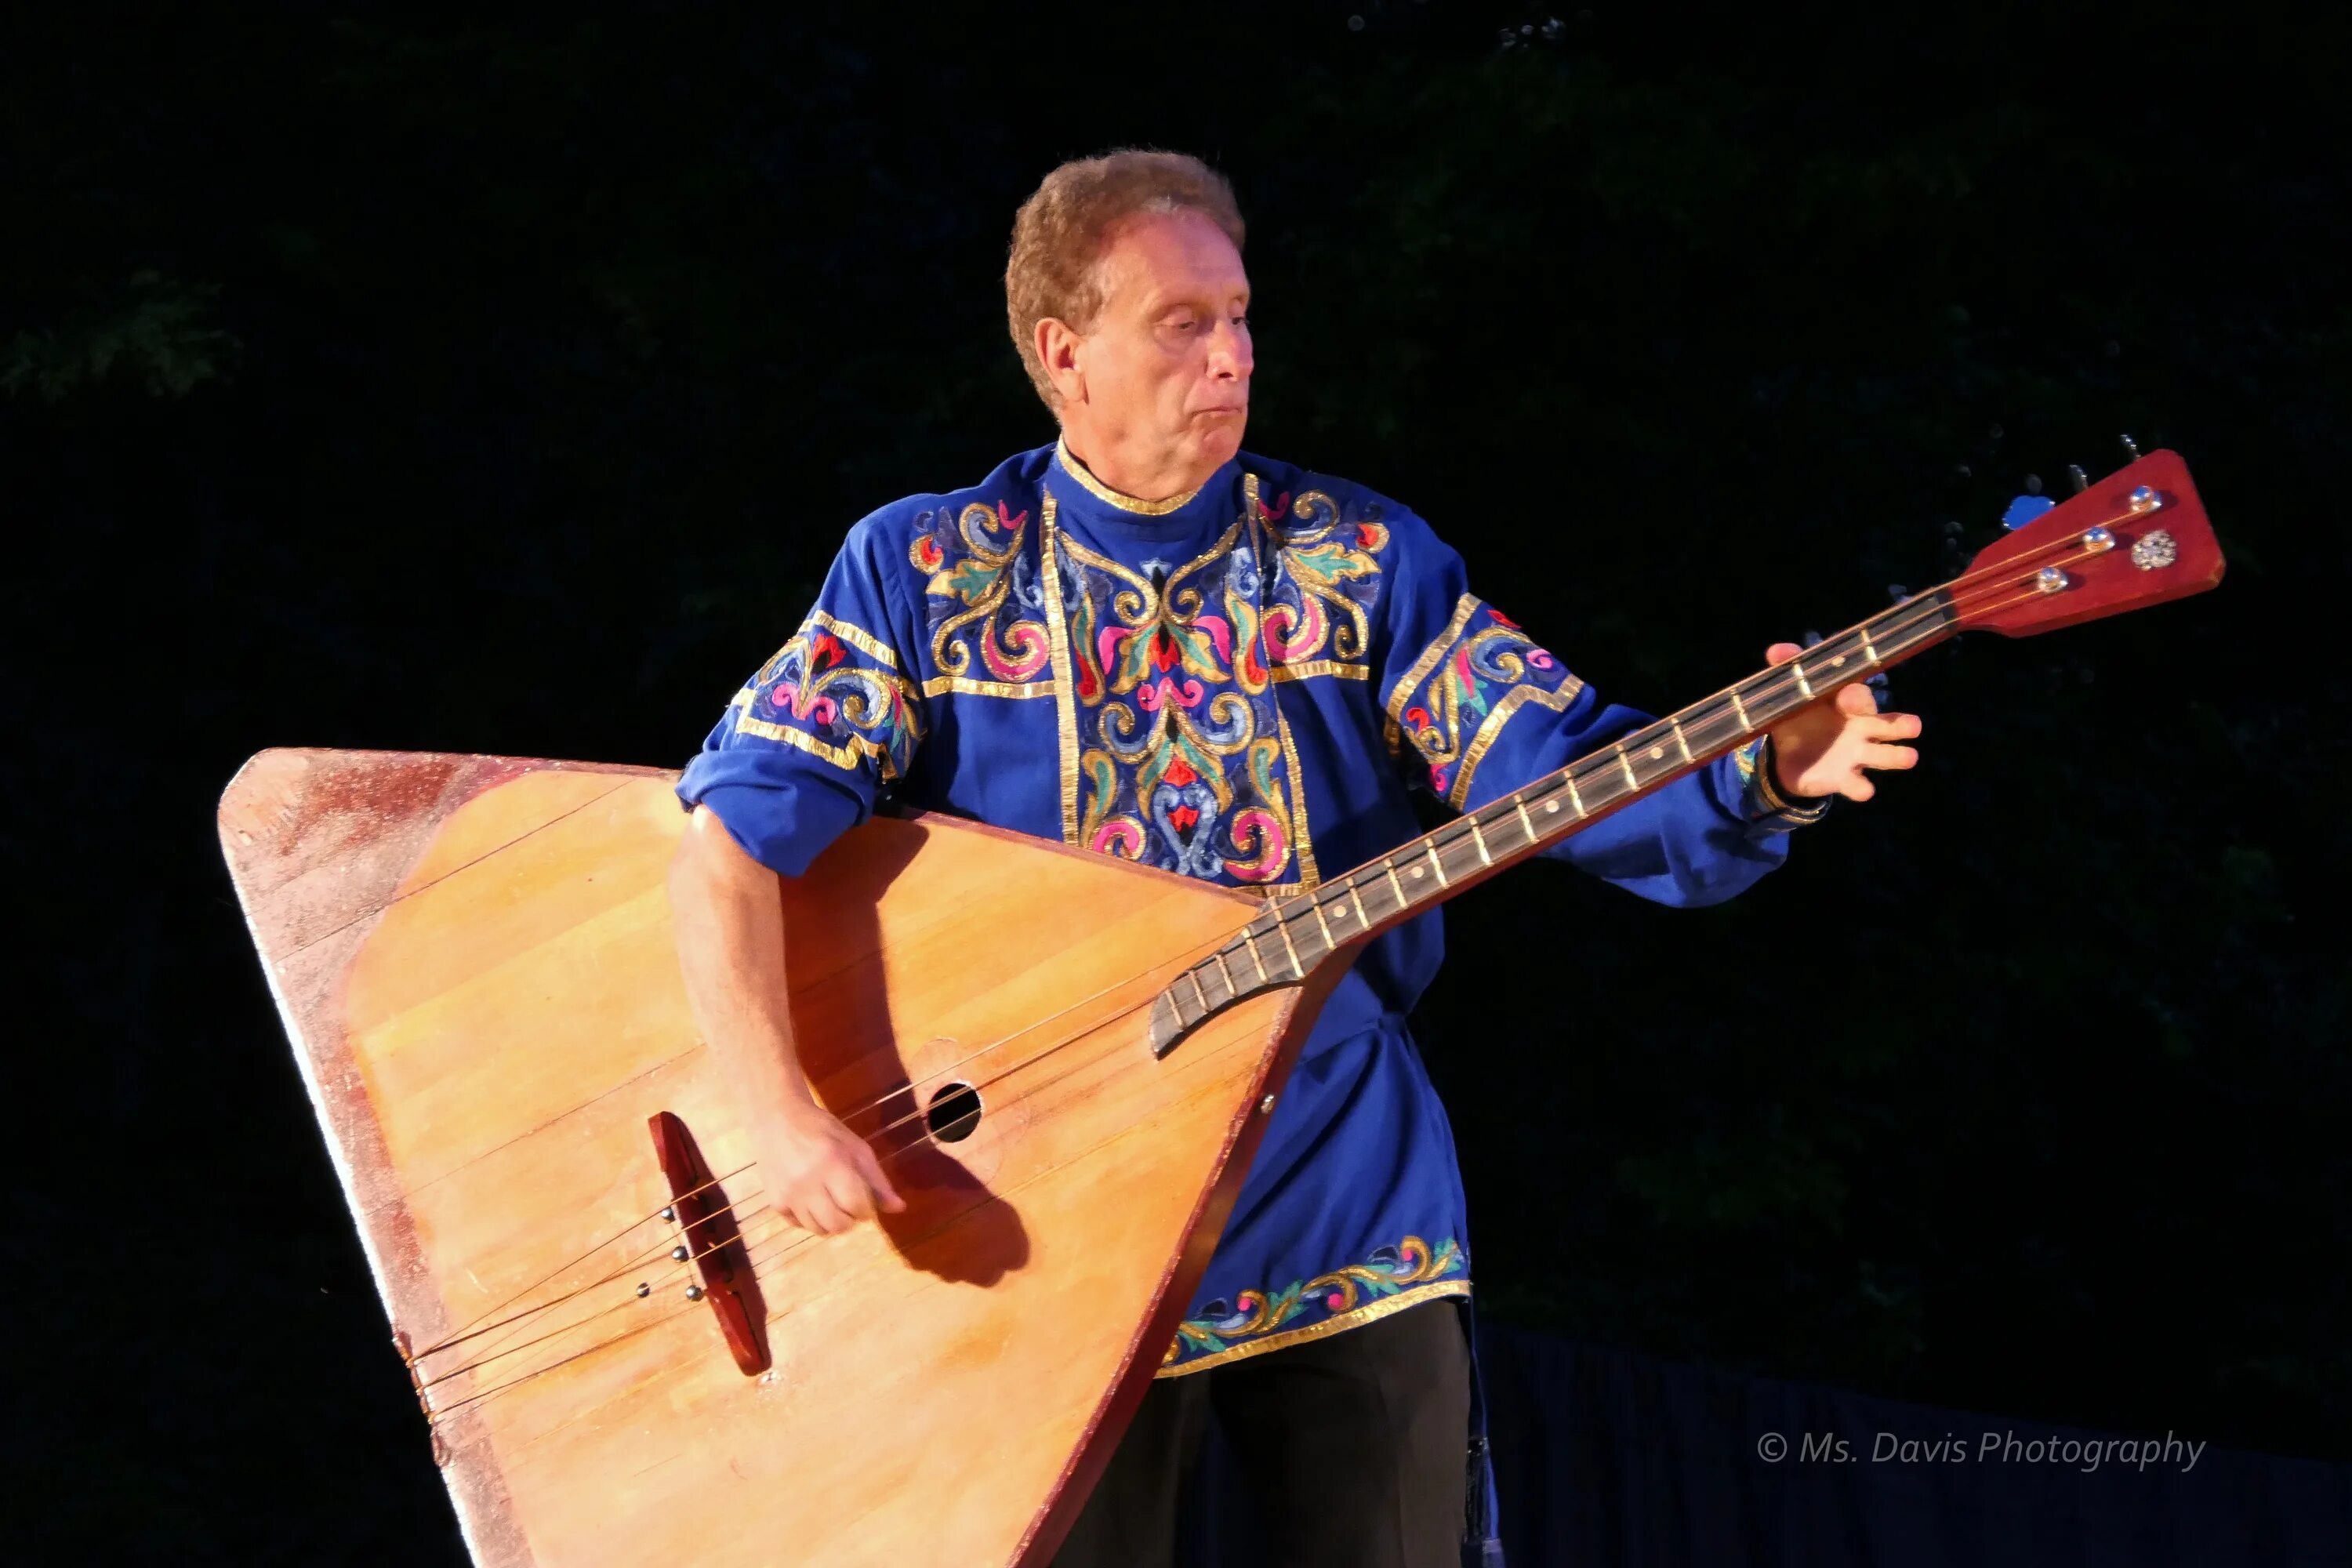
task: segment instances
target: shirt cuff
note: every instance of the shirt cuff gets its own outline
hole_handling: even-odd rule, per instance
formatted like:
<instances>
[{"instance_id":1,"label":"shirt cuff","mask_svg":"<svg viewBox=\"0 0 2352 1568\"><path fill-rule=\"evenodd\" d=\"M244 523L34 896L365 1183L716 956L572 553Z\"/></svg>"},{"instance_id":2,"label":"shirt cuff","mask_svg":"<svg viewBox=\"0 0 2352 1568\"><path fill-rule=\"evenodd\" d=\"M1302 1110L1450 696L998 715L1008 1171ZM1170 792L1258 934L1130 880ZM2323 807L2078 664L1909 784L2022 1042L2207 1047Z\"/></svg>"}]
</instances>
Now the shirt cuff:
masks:
<instances>
[{"instance_id":1,"label":"shirt cuff","mask_svg":"<svg viewBox=\"0 0 2352 1568\"><path fill-rule=\"evenodd\" d=\"M1743 784L1742 806L1752 830L1762 833L1784 833L1822 820L1837 796L1790 797L1775 784L1770 736L1766 734L1741 746L1732 753Z\"/></svg>"},{"instance_id":2,"label":"shirt cuff","mask_svg":"<svg viewBox=\"0 0 2352 1568\"><path fill-rule=\"evenodd\" d=\"M776 766L776 760L745 751L707 751L693 759L676 789L682 807L708 806L744 852L780 876L797 877L844 832L866 819L868 807L858 796L803 770Z\"/></svg>"}]
</instances>

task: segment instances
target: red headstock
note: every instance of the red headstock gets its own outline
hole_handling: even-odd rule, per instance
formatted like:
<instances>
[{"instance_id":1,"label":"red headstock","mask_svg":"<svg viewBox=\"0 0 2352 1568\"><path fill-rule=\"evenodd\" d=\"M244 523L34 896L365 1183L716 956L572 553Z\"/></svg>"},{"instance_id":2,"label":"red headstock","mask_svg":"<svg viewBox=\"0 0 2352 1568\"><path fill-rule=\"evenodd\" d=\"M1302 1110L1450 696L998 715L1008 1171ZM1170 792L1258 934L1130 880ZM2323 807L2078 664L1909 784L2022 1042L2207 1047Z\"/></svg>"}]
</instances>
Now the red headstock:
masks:
<instances>
[{"instance_id":1,"label":"red headstock","mask_svg":"<svg viewBox=\"0 0 2352 1568\"><path fill-rule=\"evenodd\" d=\"M2169 450L2158 450L2116 472L1979 553L1965 574L1947 585L1961 628L1990 630L2012 637L2027 636L2205 591L2221 582L2225 563L2182 458Z\"/></svg>"}]
</instances>

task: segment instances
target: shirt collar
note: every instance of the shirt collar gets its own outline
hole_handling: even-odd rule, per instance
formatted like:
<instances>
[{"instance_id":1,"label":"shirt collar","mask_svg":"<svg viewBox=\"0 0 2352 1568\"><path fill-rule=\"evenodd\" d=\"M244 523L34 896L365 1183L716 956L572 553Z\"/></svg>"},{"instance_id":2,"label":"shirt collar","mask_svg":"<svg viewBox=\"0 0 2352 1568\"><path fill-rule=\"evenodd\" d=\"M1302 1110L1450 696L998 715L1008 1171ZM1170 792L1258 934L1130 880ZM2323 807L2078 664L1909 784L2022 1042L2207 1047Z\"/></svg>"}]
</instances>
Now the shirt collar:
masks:
<instances>
[{"instance_id":1,"label":"shirt collar","mask_svg":"<svg viewBox=\"0 0 2352 1568\"><path fill-rule=\"evenodd\" d=\"M1160 500L1148 501L1120 493L1104 483L1057 437L1047 481L1054 486L1058 510L1093 526L1142 536L1169 537L1191 533L1208 521L1230 522L1240 506L1234 491L1240 476L1238 459L1225 463L1196 489Z\"/></svg>"}]
</instances>

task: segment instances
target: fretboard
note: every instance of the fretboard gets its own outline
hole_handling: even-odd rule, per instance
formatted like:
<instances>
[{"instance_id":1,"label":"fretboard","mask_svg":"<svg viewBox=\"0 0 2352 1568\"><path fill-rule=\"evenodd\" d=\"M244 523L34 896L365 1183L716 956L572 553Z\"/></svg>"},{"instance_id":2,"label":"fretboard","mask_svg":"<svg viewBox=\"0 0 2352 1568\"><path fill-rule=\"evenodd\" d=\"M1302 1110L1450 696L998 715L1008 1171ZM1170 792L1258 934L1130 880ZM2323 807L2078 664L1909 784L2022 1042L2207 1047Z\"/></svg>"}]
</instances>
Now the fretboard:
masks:
<instances>
[{"instance_id":1,"label":"fretboard","mask_svg":"<svg viewBox=\"0 0 2352 1568\"><path fill-rule=\"evenodd\" d=\"M1333 880L1272 904L1213 952L1188 968L1154 1000L1151 1027L1154 1053L1164 1056L1199 1023L1243 997L1302 982L1318 964L1740 746L1798 709L1855 679L1862 679L1951 635L1959 622L1948 593L1939 588L1909 599L1766 670L1665 717Z\"/></svg>"}]
</instances>

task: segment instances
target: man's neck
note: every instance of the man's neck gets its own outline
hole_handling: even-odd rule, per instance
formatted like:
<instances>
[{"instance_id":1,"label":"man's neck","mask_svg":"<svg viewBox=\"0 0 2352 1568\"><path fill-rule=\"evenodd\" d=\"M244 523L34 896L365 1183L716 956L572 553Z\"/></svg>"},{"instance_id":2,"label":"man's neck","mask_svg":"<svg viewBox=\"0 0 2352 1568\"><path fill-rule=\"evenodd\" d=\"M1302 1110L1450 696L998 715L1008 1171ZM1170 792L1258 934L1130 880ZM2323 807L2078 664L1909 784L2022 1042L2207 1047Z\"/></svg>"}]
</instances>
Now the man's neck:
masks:
<instances>
[{"instance_id":1,"label":"man's neck","mask_svg":"<svg viewBox=\"0 0 2352 1568\"><path fill-rule=\"evenodd\" d=\"M1142 504L1156 504L1197 491L1215 471L1215 466L1197 473L1167 450L1142 455L1123 452L1118 446L1085 435L1075 435L1066 426L1060 438L1065 452L1106 489Z\"/></svg>"}]
</instances>

